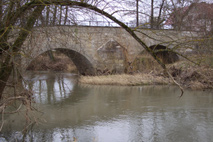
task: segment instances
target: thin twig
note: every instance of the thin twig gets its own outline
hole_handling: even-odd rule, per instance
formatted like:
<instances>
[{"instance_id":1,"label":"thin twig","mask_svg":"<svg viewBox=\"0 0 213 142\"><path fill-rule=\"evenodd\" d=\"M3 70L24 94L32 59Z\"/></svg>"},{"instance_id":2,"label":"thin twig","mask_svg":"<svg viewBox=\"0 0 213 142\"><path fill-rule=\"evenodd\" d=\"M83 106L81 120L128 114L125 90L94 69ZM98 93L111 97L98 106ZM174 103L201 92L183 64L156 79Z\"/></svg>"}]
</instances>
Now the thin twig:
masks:
<instances>
[{"instance_id":1,"label":"thin twig","mask_svg":"<svg viewBox=\"0 0 213 142\"><path fill-rule=\"evenodd\" d=\"M10 112L4 112L4 114L11 114L16 113L21 109L22 105L22 102L19 107L14 111Z\"/></svg>"},{"instance_id":2,"label":"thin twig","mask_svg":"<svg viewBox=\"0 0 213 142\"><path fill-rule=\"evenodd\" d=\"M169 70L165 70L174 83L179 87L181 91L181 95L178 97L182 97L184 92L184 89L182 87L173 77L168 71Z\"/></svg>"}]
</instances>

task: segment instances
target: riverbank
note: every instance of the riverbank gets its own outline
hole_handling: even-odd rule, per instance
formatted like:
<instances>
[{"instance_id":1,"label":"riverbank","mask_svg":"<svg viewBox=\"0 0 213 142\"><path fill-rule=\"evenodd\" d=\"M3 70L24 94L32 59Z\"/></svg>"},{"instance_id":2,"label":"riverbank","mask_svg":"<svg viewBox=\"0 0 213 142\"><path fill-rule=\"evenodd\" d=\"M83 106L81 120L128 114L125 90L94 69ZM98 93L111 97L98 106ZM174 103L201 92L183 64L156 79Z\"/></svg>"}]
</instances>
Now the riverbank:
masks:
<instances>
[{"instance_id":1,"label":"riverbank","mask_svg":"<svg viewBox=\"0 0 213 142\"><path fill-rule=\"evenodd\" d=\"M158 64L151 58L142 56L143 64L135 63L134 67L139 66L134 70L138 73L128 74L112 75L90 76L80 76L79 82L84 84L103 85L118 85L125 86L148 85L170 85L174 84L173 79L169 78L168 74L164 72ZM198 63L202 58L202 62L199 66L187 61L182 60L172 64L167 65L168 70L173 77L182 87L186 88L190 88L194 90L213 89L213 59L212 55L207 55L200 57L194 56L189 57ZM78 72L75 66L71 60L66 56L60 53L53 52L54 60L51 60L48 54L44 54L35 59L28 68L28 70L39 71L58 71L74 73Z\"/></svg>"},{"instance_id":2,"label":"riverbank","mask_svg":"<svg viewBox=\"0 0 213 142\"><path fill-rule=\"evenodd\" d=\"M159 85L172 84L173 82L168 78L166 78L162 76L157 76L150 74L136 74L132 75L126 74L122 74L120 75L114 75L96 76L82 76L79 78L79 82L82 83L86 84L101 85L122 85L126 86L131 85L129 86L144 85L154 85L152 84Z\"/></svg>"},{"instance_id":3,"label":"riverbank","mask_svg":"<svg viewBox=\"0 0 213 142\"><path fill-rule=\"evenodd\" d=\"M84 84L103 85L117 85L126 86L147 85L169 85L167 84L173 85L174 83L167 73L166 74L163 70L153 71L153 70L148 73L139 73L131 75L128 74L116 75L92 76L82 76L79 78L79 82ZM168 70L173 77L179 84L185 88L189 88L194 90L213 89L213 68L205 66L194 66L190 65L185 62L179 62L168 66Z\"/></svg>"}]
</instances>

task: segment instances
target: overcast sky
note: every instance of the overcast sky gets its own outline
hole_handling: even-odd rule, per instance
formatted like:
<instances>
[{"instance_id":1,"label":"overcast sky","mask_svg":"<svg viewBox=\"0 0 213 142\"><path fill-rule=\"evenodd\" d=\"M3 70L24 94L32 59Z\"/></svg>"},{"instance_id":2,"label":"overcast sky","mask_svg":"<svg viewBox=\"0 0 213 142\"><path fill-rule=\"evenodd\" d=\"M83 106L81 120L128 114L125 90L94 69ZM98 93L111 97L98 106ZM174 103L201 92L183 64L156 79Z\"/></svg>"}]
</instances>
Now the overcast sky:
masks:
<instances>
[{"instance_id":1,"label":"overcast sky","mask_svg":"<svg viewBox=\"0 0 213 142\"><path fill-rule=\"evenodd\" d=\"M131 10L135 11L136 8L134 3L131 5L127 5L125 0L122 1L118 0L107 0L107 2L109 2L105 8L103 9L106 11L110 13L112 13L120 9L121 10L130 10L130 11L126 12L128 14L124 15L124 12L119 12L112 15L114 16L123 22L127 23L134 22L134 24L136 20L136 16L135 12L132 12L132 14L131 14ZM111 21L106 18L102 16L98 16L92 12L88 12L86 9L82 9L76 12L70 11L70 13L76 13L74 17L76 17L76 20L81 21L83 21L83 24L87 22L88 23L90 22L88 21L105 21L106 23L104 24L108 24L107 21ZM149 22L149 17L151 9L150 7L151 3L151 0L143 0L143 1L141 4L140 2L139 11L145 14L139 14L139 21L140 21L144 22L142 23ZM155 0L155 10L154 8L155 15L153 16L157 17L158 15L159 10L159 6L162 1L163 0ZM213 0L203 0L201 1L209 2L213 3ZM99 26L104 26L104 25L96 25ZM131 2L135 2L135 0L131 0L133 1ZM101 5L104 6L106 5L106 4ZM102 24L100 22L97 24ZM168 12L167 14L164 15L168 15ZM103 24L103 22L102 23Z\"/></svg>"}]
</instances>

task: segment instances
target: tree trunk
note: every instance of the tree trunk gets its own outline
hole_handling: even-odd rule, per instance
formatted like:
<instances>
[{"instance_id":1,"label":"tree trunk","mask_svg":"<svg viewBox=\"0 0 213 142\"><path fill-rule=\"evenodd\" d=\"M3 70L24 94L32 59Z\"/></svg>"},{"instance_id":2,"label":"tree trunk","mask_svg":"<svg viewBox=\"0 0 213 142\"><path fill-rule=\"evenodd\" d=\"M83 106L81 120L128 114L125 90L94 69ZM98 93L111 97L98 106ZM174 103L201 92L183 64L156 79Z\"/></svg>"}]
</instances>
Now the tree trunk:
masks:
<instances>
[{"instance_id":1,"label":"tree trunk","mask_svg":"<svg viewBox=\"0 0 213 142\"><path fill-rule=\"evenodd\" d=\"M59 21L59 25L61 25L62 17L62 6L60 6L60 14Z\"/></svg>"},{"instance_id":2,"label":"tree trunk","mask_svg":"<svg viewBox=\"0 0 213 142\"><path fill-rule=\"evenodd\" d=\"M11 57L12 56L7 56L6 60L4 62L1 67L0 74L0 101L2 98L3 92L6 85L7 81L8 80L13 68L13 66L10 62L9 64Z\"/></svg>"},{"instance_id":3,"label":"tree trunk","mask_svg":"<svg viewBox=\"0 0 213 142\"><path fill-rule=\"evenodd\" d=\"M0 26L2 24L1 21L3 13L2 7L3 5L3 1L1 0L0 3Z\"/></svg>"},{"instance_id":4,"label":"tree trunk","mask_svg":"<svg viewBox=\"0 0 213 142\"><path fill-rule=\"evenodd\" d=\"M29 33L29 31L31 31L36 21L41 14L41 13L44 8L44 6L37 6L29 17L26 24L19 33L19 34L18 38L17 38L12 46L12 53L6 57L6 58L0 69L0 101L2 98L3 92L10 75L13 69L13 62L11 62L11 59L14 58L10 55L14 55L18 53L20 49L27 37Z\"/></svg>"},{"instance_id":5,"label":"tree trunk","mask_svg":"<svg viewBox=\"0 0 213 142\"><path fill-rule=\"evenodd\" d=\"M56 20L57 10L57 5L55 5L54 9L53 18L52 25L55 25L56 24Z\"/></svg>"},{"instance_id":6,"label":"tree trunk","mask_svg":"<svg viewBox=\"0 0 213 142\"><path fill-rule=\"evenodd\" d=\"M139 25L139 0L136 0L136 27L140 26Z\"/></svg>"},{"instance_id":7,"label":"tree trunk","mask_svg":"<svg viewBox=\"0 0 213 142\"><path fill-rule=\"evenodd\" d=\"M46 26L50 25L49 24L49 16L50 10L48 5L46 8Z\"/></svg>"},{"instance_id":8,"label":"tree trunk","mask_svg":"<svg viewBox=\"0 0 213 142\"><path fill-rule=\"evenodd\" d=\"M68 14L68 6L66 6L66 10L65 14L64 25L66 25Z\"/></svg>"},{"instance_id":9,"label":"tree trunk","mask_svg":"<svg viewBox=\"0 0 213 142\"><path fill-rule=\"evenodd\" d=\"M151 30L154 26L154 0L151 0L151 11L150 20L150 24Z\"/></svg>"},{"instance_id":10,"label":"tree trunk","mask_svg":"<svg viewBox=\"0 0 213 142\"><path fill-rule=\"evenodd\" d=\"M163 19L161 17L162 11L164 4L165 0L162 0L162 3L161 3L158 17L157 22L157 27L155 28L160 29L160 24L161 24Z\"/></svg>"}]
</instances>

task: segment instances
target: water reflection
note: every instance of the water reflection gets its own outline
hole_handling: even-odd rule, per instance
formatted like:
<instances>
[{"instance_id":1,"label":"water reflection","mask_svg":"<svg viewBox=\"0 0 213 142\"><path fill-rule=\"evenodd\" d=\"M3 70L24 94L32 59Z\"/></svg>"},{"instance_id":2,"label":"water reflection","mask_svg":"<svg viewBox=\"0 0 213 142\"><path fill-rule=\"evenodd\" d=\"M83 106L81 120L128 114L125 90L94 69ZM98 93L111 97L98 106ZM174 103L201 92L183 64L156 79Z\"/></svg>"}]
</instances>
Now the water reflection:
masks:
<instances>
[{"instance_id":1,"label":"water reflection","mask_svg":"<svg viewBox=\"0 0 213 142\"><path fill-rule=\"evenodd\" d=\"M63 99L65 99L70 96L73 88L75 84L75 75L66 73L57 73L49 72L51 73L43 72L29 72L25 75L25 79L24 83L27 89L31 90L34 92L34 96L36 103L41 103L45 104L54 103L61 101Z\"/></svg>"},{"instance_id":2,"label":"water reflection","mask_svg":"<svg viewBox=\"0 0 213 142\"><path fill-rule=\"evenodd\" d=\"M44 112L42 116L47 122L34 127L28 134L25 140L34 142L39 141L49 141L54 142L65 141L63 142L72 141L74 136L78 142L128 142L150 142L169 142L173 141L178 142L198 142L202 141L209 142L213 142L213 100L212 91L194 91L186 90L183 97L179 98L180 92L178 88L171 86L142 86L132 87L110 86L95 86L75 84L74 79L70 76L63 75L63 78L58 75L54 76L38 75L33 75L32 79L28 78L32 83L26 86L35 91L38 108ZM0 141L12 141L16 139L20 140L22 136L20 129L24 121L22 117L15 116L9 116L7 123L8 126L1 135ZM68 85L63 86L63 82Z\"/></svg>"}]
</instances>

